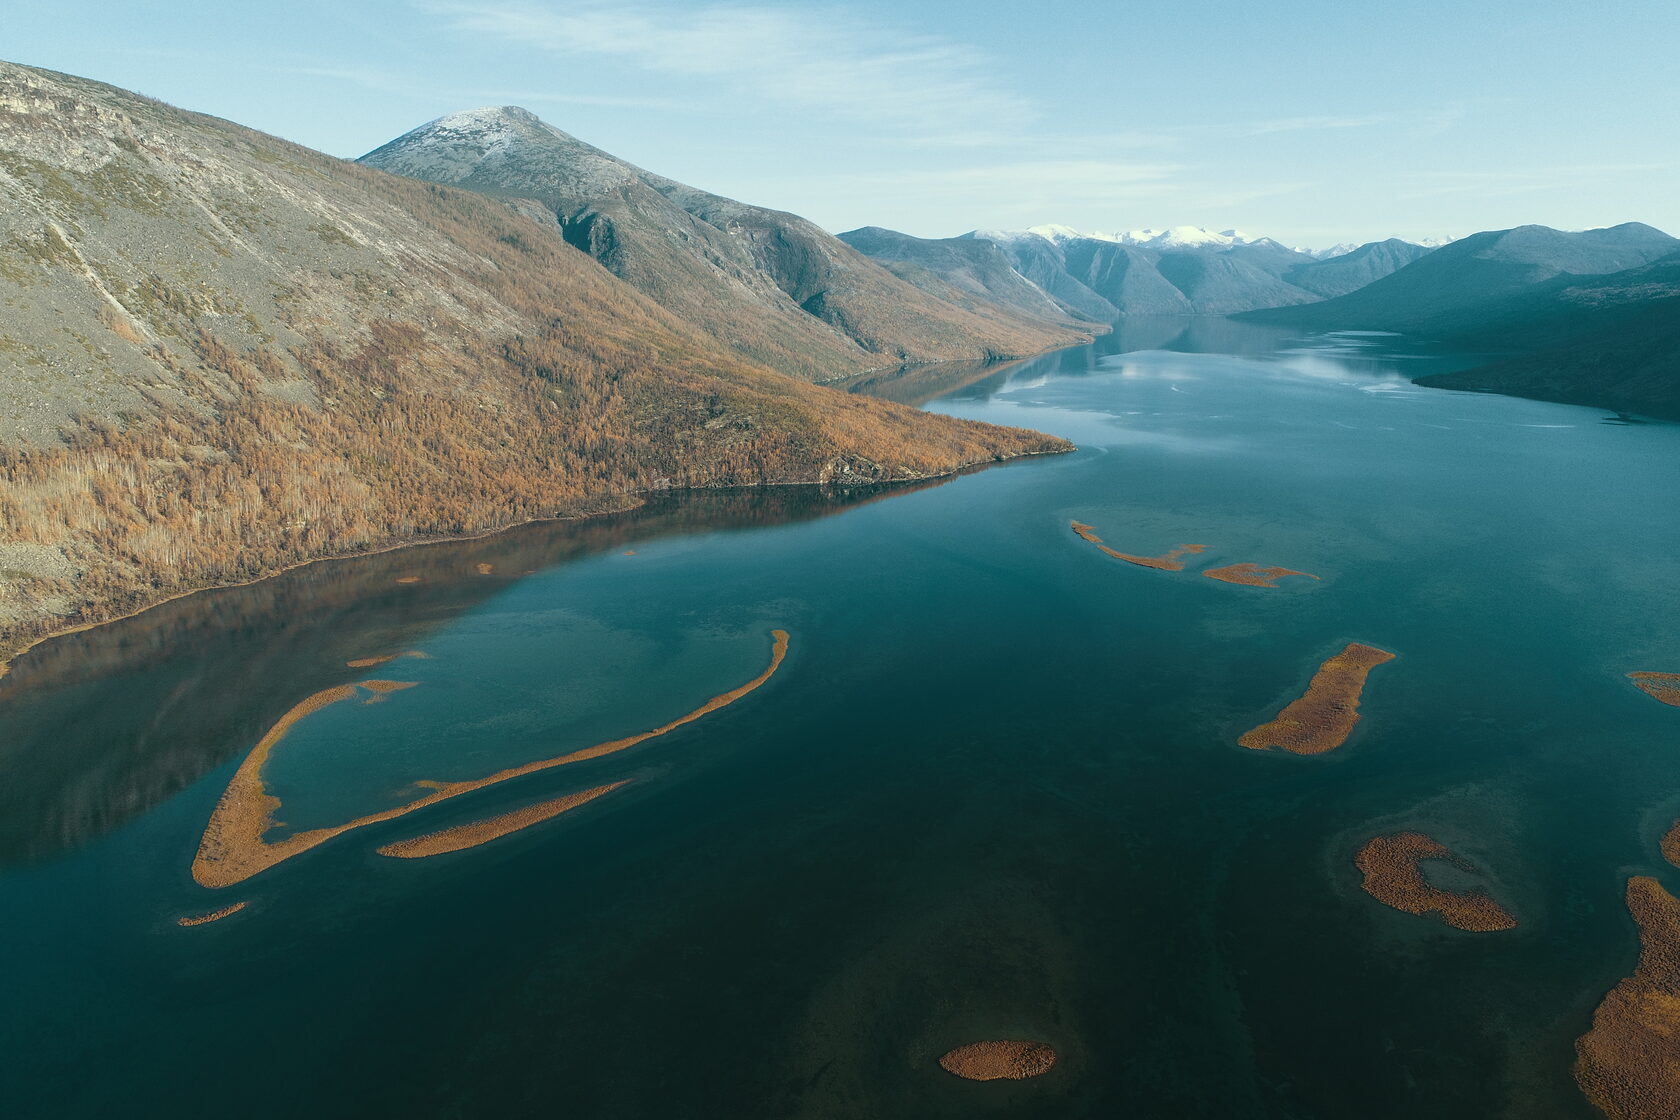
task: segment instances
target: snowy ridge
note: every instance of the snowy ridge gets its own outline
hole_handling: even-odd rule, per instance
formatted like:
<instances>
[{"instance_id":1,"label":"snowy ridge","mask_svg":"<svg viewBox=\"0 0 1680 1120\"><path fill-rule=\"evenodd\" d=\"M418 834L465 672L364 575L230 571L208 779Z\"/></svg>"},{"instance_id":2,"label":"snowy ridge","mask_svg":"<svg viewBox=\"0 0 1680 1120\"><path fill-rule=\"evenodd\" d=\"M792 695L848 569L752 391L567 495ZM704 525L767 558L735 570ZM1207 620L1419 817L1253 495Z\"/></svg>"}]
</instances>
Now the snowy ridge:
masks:
<instances>
[{"instance_id":1,"label":"snowy ridge","mask_svg":"<svg viewBox=\"0 0 1680 1120\"><path fill-rule=\"evenodd\" d=\"M1060 245L1077 240L1094 240L1162 251L1190 249L1223 249L1241 246L1262 245L1286 247L1272 238L1252 235L1240 229L1213 231L1200 226L1182 225L1166 229L1142 228L1125 231L1083 231L1063 224L1040 224L1021 230L977 230L969 235L1000 243L1009 243L1025 237L1036 237ZM1344 255L1361 247L1360 243L1344 242L1324 248L1286 246L1292 250L1321 261ZM1417 239L1410 242L1427 248L1437 248L1457 239L1450 236Z\"/></svg>"}]
</instances>

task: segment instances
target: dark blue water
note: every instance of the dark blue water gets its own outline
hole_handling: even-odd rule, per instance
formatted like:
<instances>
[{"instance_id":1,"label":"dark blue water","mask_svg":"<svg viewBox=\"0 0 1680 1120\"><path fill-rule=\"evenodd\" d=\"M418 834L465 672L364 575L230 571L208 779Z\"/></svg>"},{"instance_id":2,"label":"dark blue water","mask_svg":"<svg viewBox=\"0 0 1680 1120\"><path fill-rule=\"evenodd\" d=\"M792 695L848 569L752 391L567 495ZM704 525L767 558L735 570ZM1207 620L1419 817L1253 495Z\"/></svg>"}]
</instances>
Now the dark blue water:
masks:
<instances>
[{"instance_id":1,"label":"dark blue water","mask_svg":"<svg viewBox=\"0 0 1680 1120\"><path fill-rule=\"evenodd\" d=\"M1621 892L1630 873L1680 884L1656 840L1680 811L1680 715L1631 687L1630 670L1680 671L1680 533L1671 492L1680 426L1621 422L1597 410L1415 388L1406 378L1466 360L1372 335L1298 339L1223 323L1134 325L1095 346L1000 370L921 369L868 386L943 412L1054 431L1081 449L891 495L800 491L667 497L632 515L306 568L251 588L203 595L33 651L0 686L0 1055L7 1112L35 1116L1110 1117L1586 1117L1569 1068L1595 1005L1638 955ZM374 677L419 682L377 705L342 704L305 719L275 752L268 774L287 830L328 825L411 799L416 779L458 780L658 726L761 671L776 627L792 633L788 661L766 685L732 706L628 751L530 776L347 835L221 892L195 885L189 867L207 818L240 759L286 709L323 687ZM1405 827L1429 832L1472 861L1519 928L1475 935L1383 907L1361 891L1351 854L1370 836ZM1320 662L1352 640L1400 655L1372 673L1357 730L1340 751L1312 758L1246 751L1234 740L1299 693ZM572 813L476 849L417 861L379 857L379 845L626 778L631 784ZM967 1084L935 1064L954 1045L999 1036L1049 1041L1062 1060L1033 1082ZM1180 574L1115 562L1068 531L1087 521L1119 550L1153 556L1187 541L1210 546ZM1318 574L1264 590L1204 580L1197 569L1248 560ZM242 899L247 910L196 929L174 921ZM357 671L345 661L413 649L429 655Z\"/></svg>"}]
</instances>

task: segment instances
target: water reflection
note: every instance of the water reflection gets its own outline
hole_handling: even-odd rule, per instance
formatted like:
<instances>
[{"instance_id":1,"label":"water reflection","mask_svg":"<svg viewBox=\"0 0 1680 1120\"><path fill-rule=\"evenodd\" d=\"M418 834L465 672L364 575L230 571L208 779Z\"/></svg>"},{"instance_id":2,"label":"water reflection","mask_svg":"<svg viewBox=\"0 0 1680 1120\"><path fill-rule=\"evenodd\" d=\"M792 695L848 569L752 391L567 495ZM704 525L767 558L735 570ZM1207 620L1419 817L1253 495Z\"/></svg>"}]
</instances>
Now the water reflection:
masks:
<instances>
[{"instance_id":1,"label":"water reflection","mask_svg":"<svg viewBox=\"0 0 1680 1120\"><path fill-rule=\"evenodd\" d=\"M920 406L936 399L976 402L989 399L1005 389L1051 380L1114 373L1117 356L1145 351L1232 356L1284 362L1299 372L1344 378L1350 375L1411 378L1479 364L1481 356L1448 352L1433 344L1379 332L1349 331L1304 335L1292 328L1246 323L1215 316L1137 316L1117 320L1111 332L1086 345L1057 351L1023 361L952 363L901 367L893 371L863 375L837 384L849 391Z\"/></svg>"},{"instance_id":2,"label":"water reflection","mask_svg":"<svg viewBox=\"0 0 1680 1120\"><path fill-rule=\"evenodd\" d=\"M31 862L71 849L134 818L247 748L301 696L359 679L366 671L345 665L373 650L402 650L529 574L650 538L709 531L749 529L821 518L872 500L938 485L943 479L908 485L860 488L791 487L656 495L638 510L591 520L530 525L492 536L309 565L249 586L206 592L167 603L129 619L51 640L20 657L0 684L0 773L0 865Z\"/></svg>"}]
</instances>

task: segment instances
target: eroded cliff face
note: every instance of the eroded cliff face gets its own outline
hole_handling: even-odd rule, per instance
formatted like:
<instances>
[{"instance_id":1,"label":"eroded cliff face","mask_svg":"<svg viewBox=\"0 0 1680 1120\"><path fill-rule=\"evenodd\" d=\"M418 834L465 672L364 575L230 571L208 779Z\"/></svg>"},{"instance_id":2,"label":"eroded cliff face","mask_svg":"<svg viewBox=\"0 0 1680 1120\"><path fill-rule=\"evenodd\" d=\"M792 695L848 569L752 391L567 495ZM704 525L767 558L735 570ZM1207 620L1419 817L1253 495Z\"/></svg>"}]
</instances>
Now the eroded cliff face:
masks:
<instances>
[{"instance_id":1,"label":"eroded cliff face","mask_svg":"<svg viewBox=\"0 0 1680 1120\"><path fill-rule=\"evenodd\" d=\"M0 481L0 656L65 625L99 621L196 588L256 578L300 561L626 505L634 491L668 487L814 482L843 461L851 474L888 479L926 477L978 462L1067 446L1047 436L951 420L815 387L768 369L663 308L561 239L552 217L469 192L393 176L86 80L0 62Z\"/></svg>"}]
</instances>

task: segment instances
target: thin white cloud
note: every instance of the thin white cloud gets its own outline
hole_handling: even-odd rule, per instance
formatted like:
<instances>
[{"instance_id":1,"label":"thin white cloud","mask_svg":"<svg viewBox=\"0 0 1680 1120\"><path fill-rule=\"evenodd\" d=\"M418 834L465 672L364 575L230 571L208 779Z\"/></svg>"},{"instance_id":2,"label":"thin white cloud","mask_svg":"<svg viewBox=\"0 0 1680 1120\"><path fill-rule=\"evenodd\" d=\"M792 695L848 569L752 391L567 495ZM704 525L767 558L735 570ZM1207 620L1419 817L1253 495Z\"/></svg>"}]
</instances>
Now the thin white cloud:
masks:
<instances>
[{"instance_id":1,"label":"thin white cloud","mask_svg":"<svg viewBox=\"0 0 1680 1120\"><path fill-rule=\"evenodd\" d=\"M1443 108L1396 112L1306 115L1255 122L1239 129L1250 135L1268 135L1293 132L1331 131L1389 126L1435 133L1445 130L1463 118L1467 111L1462 105Z\"/></svg>"},{"instance_id":2,"label":"thin white cloud","mask_svg":"<svg viewBox=\"0 0 1680 1120\"><path fill-rule=\"evenodd\" d=\"M1035 105L995 83L996 63L981 52L957 42L886 27L875 27L830 8L795 8L723 4L689 7L589 3L560 5L481 0L474 2L422 2L421 7L446 18L454 32L485 36L569 57L590 56L621 61L652 73L715 82L741 101L741 110L789 109L904 131L950 136L971 128L1006 132L1027 126L1039 115Z\"/></svg>"},{"instance_id":3,"label":"thin white cloud","mask_svg":"<svg viewBox=\"0 0 1680 1120\"><path fill-rule=\"evenodd\" d=\"M1392 123L1397 119L1396 114L1386 113L1359 115L1312 115L1277 119L1255 123L1247 129L1252 134L1261 135L1285 132L1331 130L1368 127Z\"/></svg>"},{"instance_id":4,"label":"thin white cloud","mask_svg":"<svg viewBox=\"0 0 1680 1120\"><path fill-rule=\"evenodd\" d=\"M488 105L538 103L655 110L677 112L696 110L695 105L675 99L601 94L582 94L553 91L546 92L481 88L448 91L376 68L313 66L267 66L271 72L343 82L378 92L433 101L445 98L456 108L463 109Z\"/></svg>"},{"instance_id":5,"label":"thin white cloud","mask_svg":"<svg viewBox=\"0 0 1680 1120\"><path fill-rule=\"evenodd\" d=\"M817 198L878 199L877 210L948 214L952 232L973 226L979 217L991 215L987 222L1038 223L1075 208L1120 212L1147 202L1157 205L1180 190L1172 177L1180 170L1177 165L1095 160L1053 160L922 170L860 172L824 177L820 182L803 179L764 184L766 192L788 201L811 199L809 208L820 211L849 209L817 205ZM823 217L844 222L844 215L824 213Z\"/></svg>"},{"instance_id":6,"label":"thin white cloud","mask_svg":"<svg viewBox=\"0 0 1680 1120\"><path fill-rule=\"evenodd\" d=\"M1483 198L1506 197L1556 190L1577 191L1590 183L1620 180L1631 175L1673 172L1677 165L1673 161L1656 163L1562 164L1536 170L1517 170L1426 173L1413 177L1416 187L1398 192L1396 197L1403 200L1415 200L1473 193Z\"/></svg>"}]
</instances>

